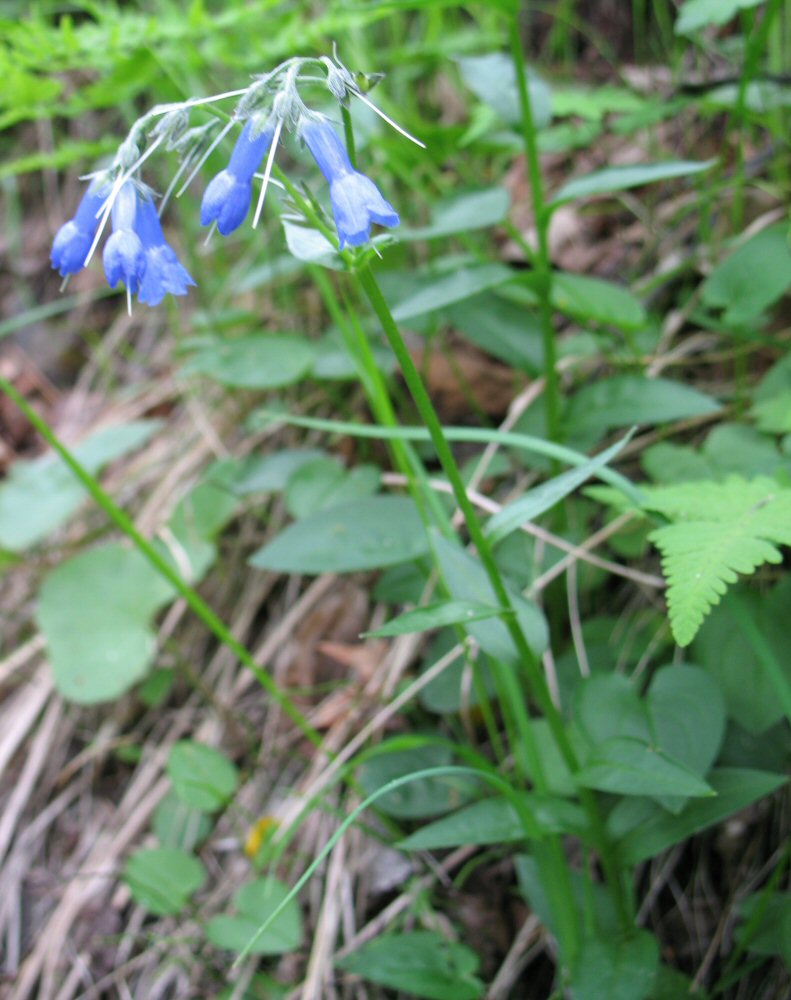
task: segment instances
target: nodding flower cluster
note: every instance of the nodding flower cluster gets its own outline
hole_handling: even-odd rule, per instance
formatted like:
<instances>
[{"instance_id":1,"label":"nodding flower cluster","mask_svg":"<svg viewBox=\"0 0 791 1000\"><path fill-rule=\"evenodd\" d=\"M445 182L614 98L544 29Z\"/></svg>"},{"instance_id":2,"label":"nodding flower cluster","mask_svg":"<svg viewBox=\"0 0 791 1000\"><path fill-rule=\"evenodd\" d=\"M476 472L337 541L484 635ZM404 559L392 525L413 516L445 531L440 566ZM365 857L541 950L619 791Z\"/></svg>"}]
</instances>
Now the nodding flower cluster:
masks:
<instances>
[{"instance_id":1,"label":"nodding flower cluster","mask_svg":"<svg viewBox=\"0 0 791 1000\"><path fill-rule=\"evenodd\" d=\"M295 57L257 78L246 89L153 108L134 124L109 168L94 173L74 217L58 229L51 251L51 264L65 280L89 264L109 220L113 228L103 250L104 273L111 288L124 283L130 312L132 294L151 307L160 303L166 294L182 295L195 283L166 240L160 222L160 213L184 173L190 171L177 195L184 192L215 147L236 124L243 125L227 165L208 184L201 203L200 222L227 236L241 225L250 211L254 179L267 157L253 225L258 224L277 149L284 127L304 142L328 183L339 249L362 246L369 241L372 222L389 228L399 225L399 215L369 178L355 169L338 131L327 116L308 108L299 96L299 83L322 83L344 108L352 97L361 100L404 136L422 146L371 102L354 76L336 58ZM141 180L140 169L149 156L161 145L180 154L181 164L158 209L153 191ZM218 119L190 128L190 112L196 107L210 105L229 98L239 98L229 122L217 132Z\"/></svg>"}]
</instances>

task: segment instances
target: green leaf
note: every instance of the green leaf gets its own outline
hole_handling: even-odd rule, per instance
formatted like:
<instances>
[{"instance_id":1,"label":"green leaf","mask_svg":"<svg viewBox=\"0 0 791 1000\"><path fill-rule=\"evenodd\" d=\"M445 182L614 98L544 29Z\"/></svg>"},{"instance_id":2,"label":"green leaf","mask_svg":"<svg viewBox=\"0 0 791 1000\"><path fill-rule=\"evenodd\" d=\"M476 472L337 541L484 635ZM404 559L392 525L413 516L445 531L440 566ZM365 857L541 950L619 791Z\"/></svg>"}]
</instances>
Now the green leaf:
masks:
<instances>
[{"instance_id":1,"label":"green leaf","mask_svg":"<svg viewBox=\"0 0 791 1000\"><path fill-rule=\"evenodd\" d=\"M506 124L518 126L521 122L521 108L515 67L511 58L503 53L495 52L486 55L463 57L457 60L465 83L481 101L493 110ZM526 68L534 128L541 130L551 122L551 96L549 87Z\"/></svg>"},{"instance_id":2,"label":"green leaf","mask_svg":"<svg viewBox=\"0 0 791 1000\"><path fill-rule=\"evenodd\" d=\"M627 331L635 331L643 328L648 320L642 304L626 288L602 279L560 271L553 275L551 290L553 304L557 310L580 320L614 326Z\"/></svg>"},{"instance_id":3,"label":"green leaf","mask_svg":"<svg viewBox=\"0 0 791 1000\"><path fill-rule=\"evenodd\" d=\"M118 697L146 674L155 646L155 640L149 624L154 613L172 597L172 589L139 552L117 543L111 543L82 553L63 562L47 575L40 591L37 614L38 622L47 644L56 687L63 697L82 704L98 703Z\"/></svg>"},{"instance_id":4,"label":"green leaf","mask_svg":"<svg viewBox=\"0 0 791 1000\"><path fill-rule=\"evenodd\" d=\"M573 199L613 193L661 181L695 175L711 168L716 160L703 161L669 161L658 163L612 167L599 170L571 180L557 192L550 203L550 207L554 208Z\"/></svg>"},{"instance_id":5,"label":"green leaf","mask_svg":"<svg viewBox=\"0 0 791 1000\"><path fill-rule=\"evenodd\" d=\"M659 966L659 947L656 938L646 931L634 931L628 938L614 939L608 936L588 937L584 940L579 956L572 970L572 985L574 1000L646 1000L651 997Z\"/></svg>"},{"instance_id":6,"label":"green leaf","mask_svg":"<svg viewBox=\"0 0 791 1000\"><path fill-rule=\"evenodd\" d=\"M428 552L428 542L422 522L413 501L405 497L391 496L375 496L328 510L323 510L291 525L251 557L250 564L258 568L291 573L321 574L326 572L345 573L378 568L416 559Z\"/></svg>"},{"instance_id":7,"label":"green leaf","mask_svg":"<svg viewBox=\"0 0 791 1000\"><path fill-rule=\"evenodd\" d=\"M706 775L718 756L725 731L726 715L725 701L719 686L704 669L688 665L674 665L661 668L653 676L647 699L651 721L656 739L663 750L701 776Z\"/></svg>"},{"instance_id":8,"label":"green leaf","mask_svg":"<svg viewBox=\"0 0 791 1000\"><path fill-rule=\"evenodd\" d=\"M0 547L18 553L39 542L67 520L79 506L85 496L85 490L62 460L52 453L29 461L19 461L12 465L8 476L0 485ZM142 420L103 428L73 448L72 454L93 476L107 463L140 447L160 429L162 422L157 420Z\"/></svg>"},{"instance_id":9,"label":"green leaf","mask_svg":"<svg viewBox=\"0 0 791 1000\"><path fill-rule=\"evenodd\" d=\"M657 529L649 537L661 551L663 571L668 581L667 600L672 631L678 644L684 646L691 642L712 605L717 604L729 585L737 581L737 573L750 574L763 562L778 563L783 559L775 544L791 545L791 490L780 488L775 480L763 476L749 481L733 475L721 483L711 482L684 483L672 486L646 488L644 506L677 522Z\"/></svg>"},{"instance_id":10,"label":"green leaf","mask_svg":"<svg viewBox=\"0 0 791 1000\"><path fill-rule=\"evenodd\" d=\"M593 382L576 392L568 406L566 418L568 432L585 440L596 440L609 429L637 424L656 424L716 413L721 405L702 393L684 384L661 378L653 379L638 375L619 375Z\"/></svg>"},{"instance_id":11,"label":"green leaf","mask_svg":"<svg viewBox=\"0 0 791 1000\"><path fill-rule=\"evenodd\" d=\"M575 693L575 718L582 732L594 746L615 738L632 738L647 744L651 737L651 728L646 704L638 695L631 681L620 674L608 673L593 675L580 681Z\"/></svg>"},{"instance_id":12,"label":"green leaf","mask_svg":"<svg viewBox=\"0 0 791 1000\"><path fill-rule=\"evenodd\" d=\"M479 1000L484 994L484 984L474 975L479 963L476 954L463 945L451 942L438 933L430 931L417 931L403 934L387 934L376 938L337 962L339 968L389 988L423 1000Z\"/></svg>"},{"instance_id":13,"label":"green leaf","mask_svg":"<svg viewBox=\"0 0 791 1000\"><path fill-rule=\"evenodd\" d=\"M742 617L752 621L783 670L787 684L791 687L791 661L788 656L788 609L791 596L791 580L787 576L780 584L762 593L749 592L740 586L725 596L720 605L714 608L696 636L693 648L695 660L714 678L726 701L728 715L751 734L764 734L784 716L784 707L776 686L768 672L763 668L751 638L742 628Z\"/></svg>"},{"instance_id":14,"label":"green leaf","mask_svg":"<svg viewBox=\"0 0 791 1000\"><path fill-rule=\"evenodd\" d=\"M478 790L478 782L466 776L427 777L407 783L379 797L375 807L387 815L402 819L418 819L448 812L470 799ZM397 745L393 747L384 742L359 768L358 781L367 796L388 784L392 780L433 767L439 767L453 763L453 754L449 747L432 744L425 744L404 749Z\"/></svg>"},{"instance_id":15,"label":"green leaf","mask_svg":"<svg viewBox=\"0 0 791 1000\"><path fill-rule=\"evenodd\" d=\"M494 592L483 567L479 561L456 544L432 529L434 535L433 546L443 578L452 598L496 605ZM529 645L536 655L540 656L546 648L548 641L548 630L546 620L538 607L524 597L506 581L506 586L519 624ZM505 624L501 620L492 619L464 624L465 629L480 645L483 650L496 659L507 662L514 662L519 658Z\"/></svg>"},{"instance_id":16,"label":"green leaf","mask_svg":"<svg viewBox=\"0 0 791 1000\"><path fill-rule=\"evenodd\" d=\"M408 297L393 309L392 316L399 323L446 307L454 303L466 300L488 289L496 287L514 279L518 275L509 268L500 264L484 264L476 266L461 267L446 275L439 278Z\"/></svg>"},{"instance_id":17,"label":"green leaf","mask_svg":"<svg viewBox=\"0 0 791 1000\"><path fill-rule=\"evenodd\" d=\"M642 796L672 795L689 796L707 796L715 794L709 785L689 768L657 749L638 739L627 737L617 737L596 745L580 772L576 776L577 782L582 786L616 794Z\"/></svg>"},{"instance_id":18,"label":"green leaf","mask_svg":"<svg viewBox=\"0 0 791 1000\"><path fill-rule=\"evenodd\" d=\"M309 371L314 359L314 351L310 341L301 337L261 333L229 339L208 338L198 343L192 356L181 368L183 375L202 374L225 386L237 388L260 389L278 388L296 383Z\"/></svg>"},{"instance_id":19,"label":"green leaf","mask_svg":"<svg viewBox=\"0 0 791 1000\"><path fill-rule=\"evenodd\" d=\"M753 8L759 5L764 0L686 0L680 12L674 28L676 34L689 34L710 25L723 25L733 18L739 11Z\"/></svg>"},{"instance_id":20,"label":"green leaf","mask_svg":"<svg viewBox=\"0 0 791 1000\"><path fill-rule=\"evenodd\" d=\"M499 542L522 524L532 521L553 507L608 464L618 454L630 438L626 437L587 462L567 471L529 491L519 499L506 505L491 517L486 526L486 533L493 544Z\"/></svg>"},{"instance_id":21,"label":"green leaf","mask_svg":"<svg viewBox=\"0 0 791 1000\"><path fill-rule=\"evenodd\" d=\"M289 478L285 493L286 508L294 518L303 518L323 510L375 495L380 483L381 470L374 465L358 464L348 471L337 459L325 456L299 466Z\"/></svg>"},{"instance_id":22,"label":"green leaf","mask_svg":"<svg viewBox=\"0 0 791 1000\"><path fill-rule=\"evenodd\" d=\"M305 464L326 456L322 449L287 449L271 454L250 456L242 461L239 472L232 486L234 493L240 497L255 494L265 494L279 492L284 490L291 476Z\"/></svg>"},{"instance_id":23,"label":"green leaf","mask_svg":"<svg viewBox=\"0 0 791 1000\"><path fill-rule=\"evenodd\" d=\"M502 610L481 602L465 600L448 600L425 606L403 613L374 631L363 633L365 637L389 637L427 631L455 624L483 620L500 615Z\"/></svg>"},{"instance_id":24,"label":"green leaf","mask_svg":"<svg viewBox=\"0 0 791 1000\"><path fill-rule=\"evenodd\" d=\"M260 955L278 955L299 949L303 936L302 918L298 900L291 899L259 936L258 929L275 909L283 903L289 892L289 888L273 877L265 877L246 884L234 894L233 902L238 914L217 916L210 920L206 928L206 936L216 947L238 952L243 951L255 936L255 940L250 949L250 953Z\"/></svg>"},{"instance_id":25,"label":"green leaf","mask_svg":"<svg viewBox=\"0 0 791 1000\"><path fill-rule=\"evenodd\" d=\"M690 801L679 815L673 815L649 799L626 798L616 805L607 821L611 835L618 840L619 856L624 864L635 864L655 856L670 847L709 827L717 824L761 798L771 794L789 781L786 775L746 769L713 769L708 778L715 797L697 799Z\"/></svg>"},{"instance_id":26,"label":"green leaf","mask_svg":"<svg viewBox=\"0 0 791 1000\"><path fill-rule=\"evenodd\" d=\"M507 215L510 205L510 195L504 187L493 187L459 194L446 201L437 203L434 208L430 224L424 227L411 229L407 228L400 229L397 235L399 242L434 239L486 228L502 222Z\"/></svg>"},{"instance_id":27,"label":"green leaf","mask_svg":"<svg viewBox=\"0 0 791 1000\"><path fill-rule=\"evenodd\" d=\"M766 889L748 896L741 902L740 911L744 923L737 930L737 939L741 945L754 954L769 956L781 956L788 970L791 970L791 893L776 891L767 899Z\"/></svg>"},{"instance_id":28,"label":"green leaf","mask_svg":"<svg viewBox=\"0 0 791 1000\"><path fill-rule=\"evenodd\" d=\"M447 308L446 315L449 322L469 340L483 350L514 368L534 374L540 371L543 363L543 352L540 321L536 312L527 310L523 305L514 303L494 293L486 292Z\"/></svg>"},{"instance_id":29,"label":"green leaf","mask_svg":"<svg viewBox=\"0 0 791 1000\"><path fill-rule=\"evenodd\" d=\"M400 842L398 846L404 850L429 850L446 849L464 845L481 845L525 841L527 832L513 803L505 797L493 797L474 803L423 827ZM523 804L542 833L566 833L577 835L586 829L586 817L579 807L563 799L525 793L520 795Z\"/></svg>"},{"instance_id":30,"label":"green leaf","mask_svg":"<svg viewBox=\"0 0 791 1000\"><path fill-rule=\"evenodd\" d=\"M295 258L307 263L320 265L335 270L343 270L345 266L344 262L337 249L323 234L311 226L304 225L282 218L282 223L288 249Z\"/></svg>"},{"instance_id":31,"label":"green leaf","mask_svg":"<svg viewBox=\"0 0 791 1000\"><path fill-rule=\"evenodd\" d=\"M188 740L181 740L174 744L169 753L166 769L178 797L186 804L196 809L212 812L221 808L230 800L238 785L238 773L234 764L214 748Z\"/></svg>"},{"instance_id":32,"label":"green leaf","mask_svg":"<svg viewBox=\"0 0 791 1000\"><path fill-rule=\"evenodd\" d=\"M201 862L191 854L171 846L137 851L127 861L124 871L124 878L136 902L153 913L161 916L179 913L184 907L192 894L202 886L206 879L206 872Z\"/></svg>"},{"instance_id":33,"label":"green leaf","mask_svg":"<svg viewBox=\"0 0 791 1000\"><path fill-rule=\"evenodd\" d=\"M175 848L187 852L192 850L210 835L213 825L211 818L204 812L186 804L171 790L158 804L152 820L152 828L162 846Z\"/></svg>"},{"instance_id":34,"label":"green leaf","mask_svg":"<svg viewBox=\"0 0 791 1000\"><path fill-rule=\"evenodd\" d=\"M789 244L787 224L782 223L763 230L741 245L711 272L701 287L701 298L706 307L724 310L722 321L731 326L743 326L755 322L767 308L777 301L791 287L791 248Z\"/></svg>"}]
</instances>

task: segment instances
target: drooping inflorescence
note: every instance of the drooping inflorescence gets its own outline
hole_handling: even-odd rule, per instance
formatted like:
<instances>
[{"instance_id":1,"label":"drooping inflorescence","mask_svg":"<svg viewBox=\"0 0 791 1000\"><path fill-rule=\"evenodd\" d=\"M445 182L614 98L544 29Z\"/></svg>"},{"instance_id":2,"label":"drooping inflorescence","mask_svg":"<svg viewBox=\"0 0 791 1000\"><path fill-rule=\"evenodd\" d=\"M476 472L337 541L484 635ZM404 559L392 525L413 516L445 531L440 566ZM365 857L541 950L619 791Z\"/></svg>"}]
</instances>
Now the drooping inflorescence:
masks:
<instances>
[{"instance_id":1,"label":"drooping inflorescence","mask_svg":"<svg viewBox=\"0 0 791 1000\"><path fill-rule=\"evenodd\" d=\"M109 167L94 174L73 218L60 227L52 244L51 263L65 280L89 264L109 222L113 228L101 254L109 286L125 285L130 311L133 294L151 307L160 303L166 294L182 295L195 283L166 240L160 222L161 211L183 174L190 171L178 194L184 192L219 142L237 125L242 126L226 167L214 176L204 191L199 221L226 236L238 228L249 214L255 178L267 159L252 226L257 225L272 172L276 150L284 129L305 143L327 181L339 248L362 246L369 241L372 223L391 228L399 225L399 216L371 179L354 168L345 144L328 116L305 105L299 91L300 84L323 84L344 108L352 97L359 99L410 140L423 145L398 126L369 100L355 77L335 58L295 57L256 79L245 89L153 108L134 124ZM141 166L162 145L180 155L182 164L158 207L155 193L142 181ZM209 107L231 98L239 99L228 121L221 128L219 115L201 126L189 127L193 109Z\"/></svg>"}]
</instances>

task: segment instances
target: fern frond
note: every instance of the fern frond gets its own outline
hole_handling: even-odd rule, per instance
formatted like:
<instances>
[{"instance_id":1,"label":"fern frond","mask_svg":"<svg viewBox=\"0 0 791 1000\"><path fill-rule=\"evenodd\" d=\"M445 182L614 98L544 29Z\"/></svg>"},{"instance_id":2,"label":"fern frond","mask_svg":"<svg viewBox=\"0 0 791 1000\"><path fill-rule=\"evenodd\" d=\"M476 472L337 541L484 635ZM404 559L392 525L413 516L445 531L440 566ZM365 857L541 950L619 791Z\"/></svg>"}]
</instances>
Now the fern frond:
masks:
<instances>
[{"instance_id":1,"label":"fern frond","mask_svg":"<svg viewBox=\"0 0 791 1000\"><path fill-rule=\"evenodd\" d=\"M750 480L733 475L723 482L698 482L645 489L645 507L662 513L675 523L655 529L649 537L662 553L662 568L668 583L667 599L670 622L674 637L680 646L687 646L691 642L712 606L717 604L729 585L737 581L737 574L752 574L764 562L777 563L783 559L776 544L791 545L791 492L769 477L760 477Z\"/></svg>"}]
</instances>

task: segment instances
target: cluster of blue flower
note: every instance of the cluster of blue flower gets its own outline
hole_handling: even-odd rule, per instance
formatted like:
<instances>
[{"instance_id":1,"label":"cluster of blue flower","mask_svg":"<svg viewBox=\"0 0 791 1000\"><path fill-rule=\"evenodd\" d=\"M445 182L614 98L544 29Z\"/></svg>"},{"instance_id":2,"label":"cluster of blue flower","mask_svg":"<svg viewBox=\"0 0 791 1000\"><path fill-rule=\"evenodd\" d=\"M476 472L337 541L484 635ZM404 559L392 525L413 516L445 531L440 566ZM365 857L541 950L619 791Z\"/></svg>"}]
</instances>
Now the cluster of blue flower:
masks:
<instances>
[{"instance_id":1,"label":"cluster of blue flower","mask_svg":"<svg viewBox=\"0 0 791 1000\"><path fill-rule=\"evenodd\" d=\"M285 122L306 144L329 184L331 204L340 248L361 246L369 240L372 222L389 228L399 225L399 215L369 178L353 168L344 143L331 122L324 116L309 110L286 88L285 112L244 111L244 97L233 120L244 122L227 166L211 180L203 196L200 215L201 225L215 225L224 237L239 227L249 212L254 178L269 151L263 190L268 182L274 150ZM136 154L130 167L120 153L112 167L95 174L73 218L58 229L51 251L51 265L65 278L87 266L109 218L113 230L102 251L105 274L111 288L124 283L129 301L135 293L141 302L154 307L168 294L183 295L195 283L165 239L152 192L139 178L139 166L162 139L166 131L160 128L160 137L142 157ZM350 90L381 114L354 85L346 69L323 59L329 69L327 85L339 99L341 87ZM199 101L169 108L172 119ZM128 146L137 154L136 144L128 140ZM286 79L295 77L292 68ZM294 115L295 103L301 109ZM276 99L270 107L279 107Z\"/></svg>"}]
</instances>

